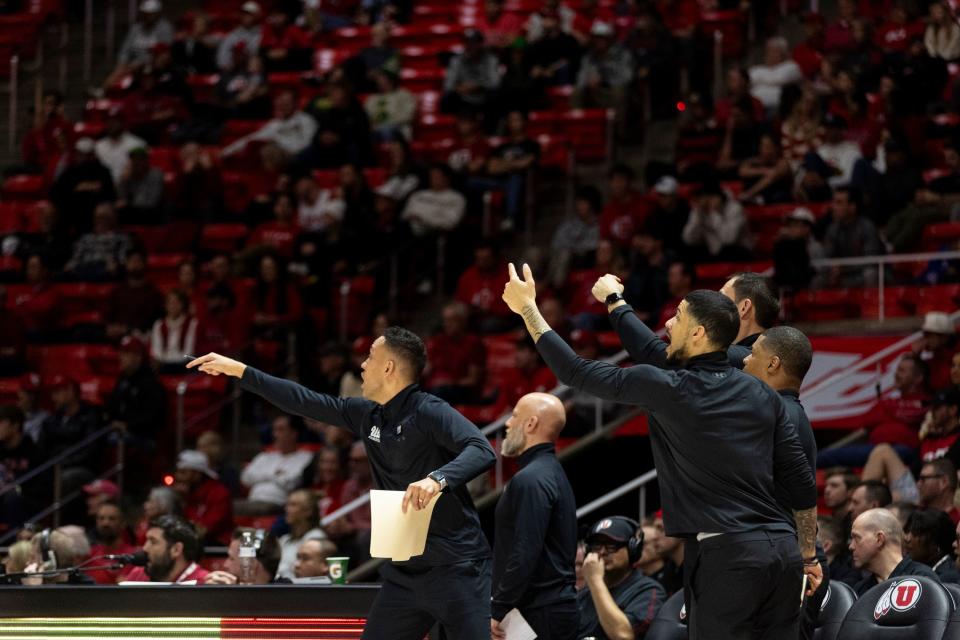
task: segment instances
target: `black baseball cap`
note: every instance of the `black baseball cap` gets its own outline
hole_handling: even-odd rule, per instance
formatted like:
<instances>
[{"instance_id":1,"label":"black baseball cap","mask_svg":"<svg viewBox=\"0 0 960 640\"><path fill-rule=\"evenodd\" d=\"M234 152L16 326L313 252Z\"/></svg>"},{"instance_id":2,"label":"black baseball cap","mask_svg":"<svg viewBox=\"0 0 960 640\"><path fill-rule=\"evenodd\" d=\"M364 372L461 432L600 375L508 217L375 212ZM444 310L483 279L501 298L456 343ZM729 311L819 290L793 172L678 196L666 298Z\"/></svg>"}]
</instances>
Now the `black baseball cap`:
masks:
<instances>
[{"instance_id":1,"label":"black baseball cap","mask_svg":"<svg viewBox=\"0 0 960 640\"><path fill-rule=\"evenodd\" d=\"M604 539L608 539L615 542L625 543L636 534L636 526L630 519L619 516L614 516L600 520L592 525L589 534L585 537L588 544Z\"/></svg>"}]
</instances>

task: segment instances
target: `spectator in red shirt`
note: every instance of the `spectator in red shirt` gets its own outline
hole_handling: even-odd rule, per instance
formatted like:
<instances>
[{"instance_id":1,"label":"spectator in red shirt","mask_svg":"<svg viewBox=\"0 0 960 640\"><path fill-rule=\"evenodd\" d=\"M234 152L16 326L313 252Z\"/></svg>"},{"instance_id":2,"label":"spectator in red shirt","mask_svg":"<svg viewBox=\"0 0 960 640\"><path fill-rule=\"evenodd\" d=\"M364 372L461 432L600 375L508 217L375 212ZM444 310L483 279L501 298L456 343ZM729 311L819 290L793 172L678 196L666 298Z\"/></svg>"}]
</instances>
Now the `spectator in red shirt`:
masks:
<instances>
[{"instance_id":1,"label":"spectator in red shirt","mask_svg":"<svg viewBox=\"0 0 960 640\"><path fill-rule=\"evenodd\" d=\"M898 364L894 376L894 391L886 397L880 399L874 409L865 419L865 425L870 431L870 443L877 444L883 442L894 444L900 444L915 450L919 447L918 431L926 412L925 406L930 398L926 390L927 368L921 359L913 354L906 354Z\"/></svg>"},{"instance_id":2,"label":"spectator in red shirt","mask_svg":"<svg viewBox=\"0 0 960 640\"><path fill-rule=\"evenodd\" d=\"M916 21L911 21L902 1L897 1L888 14L889 19L881 24L875 36L876 44L887 54L903 54L912 40L918 38L923 39L925 27L922 22Z\"/></svg>"},{"instance_id":3,"label":"spectator in red shirt","mask_svg":"<svg viewBox=\"0 0 960 640\"><path fill-rule=\"evenodd\" d=\"M628 248L635 232L643 227L647 216L653 208L652 202L641 192L633 187L635 172L626 164L617 164L611 170L609 176L610 195L602 211L600 221L600 238L612 240L619 248Z\"/></svg>"},{"instance_id":4,"label":"spectator in red shirt","mask_svg":"<svg viewBox=\"0 0 960 640\"><path fill-rule=\"evenodd\" d=\"M425 388L431 393L453 404L473 404L479 402L483 391L486 356L484 345L480 337L468 331L469 308L461 302L455 301L446 305L442 312L442 331L430 338L427 342L428 366L426 372L426 381Z\"/></svg>"},{"instance_id":5,"label":"spectator in red shirt","mask_svg":"<svg viewBox=\"0 0 960 640\"><path fill-rule=\"evenodd\" d=\"M309 37L299 26L290 23L290 18L279 4L268 16L262 30L259 51L264 58L267 70L271 72L286 71L305 71L310 69L312 48Z\"/></svg>"},{"instance_id":6,"label":"spectator in red shirt","mask_svg":"<svg viewBox=\"0 0 960 640\"><path fill-rule=\"evenodd\" d=\"M131 554L137 552L137 547L124 541L124 533L126 526L126 520L120 505L114 501L107 501L99 506L95 515L95 532L98 542L91 545L91 557L104 556L108 554ZM91 570L86 572L98 584L116 584L124 575L129 573L132 567L126 567L118 569L111 569ZM103 564L94 560L94 564Z\"/></svg>"},{"instance_id":7,"label":"spectator in red shirt","mask_svg":"<svg viewBox=\"0 0 960 640\"><path fill-rule=\"evenodd\" d=\"M278 259L271 255L261 257L259 270L254 292L254 306L253 325L254 333L258 336L277 340L284 336L286 330L292 328L301 317L302 305L299 293L285 278L285 273L281 268Z\"/></svg>"},{"instance_id":8,"label":"spectator in red shirt","mask_svg":"<svg viewBox=\"0 0 960 640\"><path fill-rule=\"evenodd\" d=\"M40 113L36 114L34 126L24 137L21 148L24 168L30 172L43 173L51 162L60 156L61 148L58 139L62 136L70 137L72 130L72 123L66 119L63 95L56 91L49 91L44 94Z\"/></svg>"},{"instance_id":9,"label":"spectator in red shirt","mask_svg":"<svg viewBox=\"0 0 960 640\"><path fill-rule=\"evenodd\" d=\"M197 564L201 551L201 537L190 523L178 516L166 515L153 520L149 526L143 548L148 557L146 567L133 569L127 577L127 581L146 582L196 583L201 585L209 572ZM222 544L229 544L230 532L228 527Z\"/></svg>"},{"instance_id":10,"label":"spectator in red shirt","mask_svg":"<svg viewBox=\"0 0 960 640\"><path fill-rule=\"evenodd\" d=\"M524 20L519 14L504 12L504 0L486 0L483 13L478 17L475 27L484 34L487 44L496 49L503 49L509 46L524 33Z\"/></svg>"},{"instance_id":11,"label":"spectator in red shirt","mask_svg":"<svg viewBox=\"0 0 960 640\"><path fill-rule=\"evenodd\" d=\"M598 244L594 263L591 267L571 273L567 285L567 309L572 317L573 327L582 329L595 330L598 324L605 323L606 307L592 295L592 288L597 279L608 273L620 276L625 280L629 276L622 253L610 240L601 239Z\"/></svg>"},{"instance_id":12,"label":"spectator in red shirt","mask_svg":"<svg viewBox=\"0 0 960 640\"><path fill-rule=\"evenodd\" d=\"M341 450L334 446L328 444L316 454L312 482L307 483L318 498L318 506L320 517L325 517L342 506L341 499L345 482L343 467L343 458Z\"/></svg>"},{"instance_id":13,"label":"spectator in red shirt","mask_svg":"<svg viewBox=\"0 0 960 640\"><path fill-rule=\"evenodd\" d=\"M951 383L951 367L956 347L955 334L955 328L948 314L943 312L930 312L925 315L922 327L923 336L918 344L914 347L914 351L927 366L929 371L929 387L936 390L948 387Z\"/></svg>"},{"instance_id":14,"label":"spectator in red shirt","mask_svg":"<svg viewBox=\"0 0 960 640\"><path fill-rule=\"evenodd\" d=\"M232 499L228 488L218 480L217 475L210 467L206 455L194 450L183 450L178 456L174 487L183 500L185 517L196 525L197 535L201 540L214 544L228 544L233 526Z\"/></svg>"},{"instance_id":15,"label":"spectator in red shirt","mask_svg":"<svg viewBox=\"0 0 960 640\"><path fill-rule=\"evenodd\" d=\"M503 285L503 270L505 266L496 246L490 241L482 240L474 252L474 263L459 278L455 298L469 307L477 319L480 333L494 333L514 327L513 316L502 299Z\"/></svg>"},{"instance_id":16,"label":"spectator in red shirt","mask_svg":"<svg viewBox=\"0 0 960 640\"><path fill-rule=\"evenodd\" d=\"M940 510L946 513L951 519L955 525L960 523L960 510L954 504L954 495L958 485L957 470L952 461L945 458L939 458L924 464L917 482L919 490L921 506Z\"/></svg>"},{"instance_id":17,"label":"spectator in red shirt","mask_svg":"<svg viewBox=\"0 0 960 640\"><path fill-rule=\"evenodd\" d=\"M548 392L557 386L556 378L549 368L545 366L534 345L528 338L523 338L516 343L514 368L503 371L499 388L497 402L504 407L512 407L526 394L534 392Z\"/></svg>"},{"instance_id":18,"label":"spectator in red shirt","mask_svg":"<svg viewBox=\"0 0 960 640\"><path fill-rule=\"evenodd\" d=\"M491 154L491 149L480 128L480 119L476 112L470 111L463 111L456 116L456 138L452 149L448 157L447 162L451 169L462 177L466 177L482 175L485 171Z\"/></svg>"},{"instance_id":19,"label":"spectator in red shirt","mask_svg":"<svg viewBox=\"0 0 960 640\"><path fill-rule=\"evenodd\" d=\"M326 526L326 532L336 543L338 548L354 562L358 564L369 558L369 545L371 525L371 514L369 504L356 509ZM349 456L350 477L343 485L340 502L344 505L367 493L373 488L371 471L366 451L362 442L358 441L351 446Z\"/></svg>"},{"instance_id":20,"label":"spectator in red shirt","mask_svg":"<svg viewBox=\"0 0 960 640\"><path fill-rule=\"evenodd\" d=\"M248 241L248 247L268 247L274 250L282 257L288 260L292 257L296 242L301 230L295 220L295 206L292 194L283 192L275 195L273 205L274 220L262 223L255 228Z\"/></svg>"},{"instance_id":21,"label":"spectator in red shirt","mask_svg":"<svg viewBox=\"0 0 960 640\"><path fill-rule=\"evenodd\" d=\"M825 47L825 21L822 15L818 13L812 12L806 15L804 22L804 40L793 48L792 57L799 66L805 77L809 79L814 77L821 69Z\"/></svg>"},{"instance_id":22,"label":"spectator in red shirt","mask_svg":"<svg viewBox=\"0 0 960 640\"><path fill-rule=\"evenodd\" d=\"M855 0L838 0L838 16L836 20L828 25L825 32L824 45L825 51L832 53L844 53L854 48L853 26L858 16Z\"/></svg>"},{"instance_id":23,"label":"spectator in red shirt","mask_svg":"<svg viewBox=\"0 0 960 640\"><path fill-rule=\"evenodd\" d=\"M35 340L49 339L58 329L63 313L60 295L52 284L50 270L39 255L35 254L26 259L24 271L26 282L31 288L19 294L9 301L9 306L16 310L23 321L28 338Z\"/></svg>"}]
</instances>

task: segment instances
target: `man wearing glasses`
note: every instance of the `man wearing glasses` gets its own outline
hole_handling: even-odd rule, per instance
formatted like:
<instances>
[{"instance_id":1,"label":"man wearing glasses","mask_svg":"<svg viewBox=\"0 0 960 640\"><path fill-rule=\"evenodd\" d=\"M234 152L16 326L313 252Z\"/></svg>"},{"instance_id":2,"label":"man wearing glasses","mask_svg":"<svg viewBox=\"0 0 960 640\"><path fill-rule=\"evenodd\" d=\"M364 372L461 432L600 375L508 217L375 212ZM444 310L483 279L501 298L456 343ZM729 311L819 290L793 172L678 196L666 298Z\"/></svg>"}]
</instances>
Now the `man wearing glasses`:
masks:
<instances>
[{"instance_id":1,"label":"man wearing glasses","mask_svg":"<svg viewBox=\"0 0 960 640\"><path fill-rule=\"evenodd\" d=\"M593 525L586 539L587 553L582 569L586 585L578 594L580 622L577 638L593 637L599 640L610 638L643 638L667 596L662 586L633 567L642 554L643 539L637 537L638 524L627 517L615 516L603 519Z\"/></svg>"},{"instance_id":2,"label":"man wearing glasses","mask_svg":"<svg viewBox=\"0 0 960 640\"><path fill-rule=\"evenodd\" d=\"M960 523L960 511L954 504L954 495L958 484L956 468L952 462L944 457L924 463L918 478L918 487L920 495L920 504L925 507L941 510L947 514L955 524Z\"/></svg>"}]
</instances>

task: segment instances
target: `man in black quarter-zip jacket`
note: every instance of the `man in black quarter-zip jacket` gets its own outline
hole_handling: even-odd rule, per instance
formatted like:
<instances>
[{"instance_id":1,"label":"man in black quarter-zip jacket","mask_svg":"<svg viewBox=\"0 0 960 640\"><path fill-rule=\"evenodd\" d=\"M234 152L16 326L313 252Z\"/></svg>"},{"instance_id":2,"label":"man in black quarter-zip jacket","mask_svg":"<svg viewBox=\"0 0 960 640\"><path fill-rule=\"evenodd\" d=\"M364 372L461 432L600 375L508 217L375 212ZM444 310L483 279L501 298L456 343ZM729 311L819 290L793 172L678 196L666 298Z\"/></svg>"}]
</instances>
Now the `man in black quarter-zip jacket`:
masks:
<instances>
[{"instance_id":1,"label":"man in black quarter-zip jacket","mask_svg":"<svg viewBox=\"0 0 960 640\"><path fill-rule=\"evenodd\" d=\"M511 310L521 315L542 356L561 382L602 398L639 405L648 411L652 447L659 478L666 535L686 538L685 590L688 594L689 638L712 640L797 637L802 578L805 572L810 580L809 595L820 585L821 569L815 558L817 492L813 473L780 397L766 385L729 365L726 351L740 330L736 305L720 293L701 290L687 294L667 328L671 341L666 350L667 361L677 364L672 371L644 364L626 368L580 358L547 325L536 306L536 286L527 264L522 280L512 264L503 297ZM788 493L789 506L796 511L795 523L786 515L776 496L775 475Z\"/></svg>"},{"instance_id":2,"label":"man in black quarter-zip jacket","mask_svg":"<svg viewBox=\"0 0 960 640\"><path fill-rule=\"evenodd\" d=\"M465 485L495 463L495 452L478 428L443 401L419 390L417 383L427 360L423 340L408 330L392 326L373 343L367 360L361 365L363 398L338 398L314 392L296 383L274 377L213 352L187 364L211 375L229 375L240 379L240 387L258 394L286 412L348 428L365 443L376 489L405 491L402 510L425 508L440 492L448 494L439 499L432 516L424 553L405 562L389 562L382 567L383 585L369 615L362 638L369 640L421 640L437 621L450 638L470 640L490 639L490 548L480 528L479 517Z\"/></svg>"},{"instance_id":3,"label":"man in black quarter-zip jacket","mask_svg":"<svg viewBox=\"0 0 960 640\"><path fill-rule=\"evenodd\" d=\"M556 454L556 441L565 423L565 411L558 397L542 393L530 393L518 401L506 423L507 433L502 445L503 457L518 458L520 469L507 485L496 507L495 526L491 631L492 640L501 640L506 637L499 624L510 610L517 608L540 639L574 640L578 627L575 566L577 542L576 504L572 489Z\"/></svg>"}]
</instances>

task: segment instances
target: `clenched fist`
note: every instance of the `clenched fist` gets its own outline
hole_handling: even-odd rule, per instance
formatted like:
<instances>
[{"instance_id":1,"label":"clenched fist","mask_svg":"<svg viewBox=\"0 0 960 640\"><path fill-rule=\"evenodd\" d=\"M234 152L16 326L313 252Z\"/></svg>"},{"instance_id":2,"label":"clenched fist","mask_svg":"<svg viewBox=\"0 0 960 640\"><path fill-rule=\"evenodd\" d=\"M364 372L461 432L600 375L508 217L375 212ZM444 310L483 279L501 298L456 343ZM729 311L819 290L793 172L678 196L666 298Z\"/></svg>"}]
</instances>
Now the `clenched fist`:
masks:
<instances>
[{"instance_id":1,"label":"clenched fist","mask_svg":"<svg viewBox=\"0 0 960 640\"><path fill-rule=\"evenodd\" d=\"M624 286L619 277L611 274L606 274L598 279L592 289L592 294L599 302L604 303L609 295L616 293L622 294L624 290Z\"/></svg>"}]
</instances>

